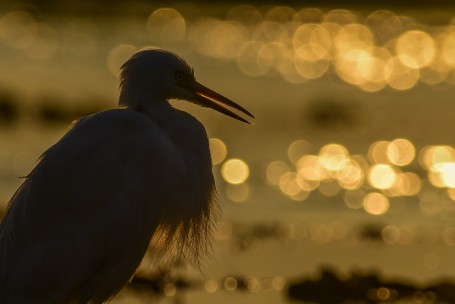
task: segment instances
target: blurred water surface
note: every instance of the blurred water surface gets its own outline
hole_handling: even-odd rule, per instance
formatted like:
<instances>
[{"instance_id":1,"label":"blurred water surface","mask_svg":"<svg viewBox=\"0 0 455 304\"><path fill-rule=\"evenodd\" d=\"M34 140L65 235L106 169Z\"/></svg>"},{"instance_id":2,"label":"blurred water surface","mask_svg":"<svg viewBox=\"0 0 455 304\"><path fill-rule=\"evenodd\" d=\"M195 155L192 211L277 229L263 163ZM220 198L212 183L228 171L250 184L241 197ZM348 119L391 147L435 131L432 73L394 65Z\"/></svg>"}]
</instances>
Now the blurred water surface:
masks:
<instances>
[{"instance_id":1,"label":"blurred water surface","mask_svg":"<svg viewBox=\"0 0 455 304\"><path fill-rule=\"evenodd\" d=\"M0 201L4 207L24 176L32 169L41 153L65 133L73 119L116 105L118 69L125 59L144 46L156 46L175 51L193 66L198 80L241 104L257 116L254 125L249 126L181 101L175 101L175 106L187 110L203 122L209 134L219 195L224 209L213 260L209 259L203 274L187 266L177 267L172 273L197 283L184 289L172 280L161 289L161 294L124 291L113 303L141 303L141 297L151 297L160 303L288 303L286 287L290 279L314 274L321 265L333 265L342 275L353 269L377 269L386 276L406 278L422 282L446 276L455 278L455 152L452 132L455 73L455 23L452 10L360 10L240 5L217 5L206 8L185 2L171 7L126 6L122 14L56 14L25 4L0 7ZM437 301L437 295L418 302L415 298L408 303L431 303ZM150 273L150 263L145 262L140 273Z\"/></svg>"}]
</instances>

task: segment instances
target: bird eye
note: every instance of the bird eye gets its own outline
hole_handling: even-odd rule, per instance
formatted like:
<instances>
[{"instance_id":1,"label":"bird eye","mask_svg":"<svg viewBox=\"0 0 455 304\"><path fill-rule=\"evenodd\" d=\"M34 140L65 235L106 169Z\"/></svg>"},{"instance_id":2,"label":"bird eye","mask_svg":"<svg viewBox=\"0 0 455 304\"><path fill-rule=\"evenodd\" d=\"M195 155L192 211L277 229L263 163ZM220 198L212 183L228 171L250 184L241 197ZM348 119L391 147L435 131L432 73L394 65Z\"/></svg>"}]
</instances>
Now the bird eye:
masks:
<instances>
[{"instance_id":1,"label":"bird eye","mask_svg":"<svg viewBox=\"0 0 455 304\"><path fill-rule=\"evenodd\" d=\"M179 72L177 72L176 75L176 79L179 80L183 80L184 76L183 73Z\"/></svg>"}]
</instances>

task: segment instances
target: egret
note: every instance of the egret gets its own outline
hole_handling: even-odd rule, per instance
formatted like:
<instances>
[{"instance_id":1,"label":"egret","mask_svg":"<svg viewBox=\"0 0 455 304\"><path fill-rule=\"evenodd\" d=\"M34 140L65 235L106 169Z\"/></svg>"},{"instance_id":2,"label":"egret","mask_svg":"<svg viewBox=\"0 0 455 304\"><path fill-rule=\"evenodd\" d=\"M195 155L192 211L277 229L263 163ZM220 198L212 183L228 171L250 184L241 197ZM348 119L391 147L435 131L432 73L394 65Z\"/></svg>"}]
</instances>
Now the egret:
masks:
<instances>
[{"instance_id":1,"label":"egret","mask_svg":"<svg viewBox=\"0 0 455 304\"><path fill-rule=\"evenodd\" d=\"M121 66L119 108L104 111L79 119L68 133L42 155L38 163L12 197L0 226L0 303L102 303L111 299L131 279L151 244L157 257L170 251L197 264L201 257L209 251L218 207L207 135L203 125L194 117L171 106L169 99L183 99L218 111L243 122L249 122L240 116L240 112L254 118L246 109L197 82L192 68L176 54L162 49L146 49L135 54Z\"/></svg>"}]
</instances>

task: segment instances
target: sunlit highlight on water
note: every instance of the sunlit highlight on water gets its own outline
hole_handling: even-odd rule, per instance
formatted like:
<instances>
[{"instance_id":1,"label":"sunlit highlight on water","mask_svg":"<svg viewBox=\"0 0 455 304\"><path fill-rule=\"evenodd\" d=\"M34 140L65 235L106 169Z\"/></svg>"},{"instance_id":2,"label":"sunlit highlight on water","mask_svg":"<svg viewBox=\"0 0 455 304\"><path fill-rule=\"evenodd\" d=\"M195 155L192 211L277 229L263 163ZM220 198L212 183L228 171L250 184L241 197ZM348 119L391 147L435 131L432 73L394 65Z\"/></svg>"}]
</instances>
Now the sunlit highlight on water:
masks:
<instances>
[{"instance_id":1,"label":"sunlit highlight on water","mask_svg":"<svg viewBox=\"0 0 455 304\"><path fill-rule=\"evenodd\" d=\"M285 162L281 161L273 161L267 165L266 172L266 178L268 182L272 185L279 185L279 183L281 176L290 171L289 167Z\"/></svg>"},{"instance_id":2,"label":"sunlit highlight on water","mask_svg":"<svg viewBox=\"0 0 455 304\"><path fill-rule=\"evenodd\" d=\"M249 168L246 162L240 159L230 159L223 163L221 170L221 173L225 181L229 183L234 185L243 183L248 179L249 173Z\"/></svg>"},{"instance_id":3,"label":"sunlit highlight on water","mask_svg":"<svg viewBox=\"0 0 455 304\"><path fill-rule=\"evenodd\" d=\"M298 201L306 200L313 191L317 190L326 197L336 196L341 192L346 207L355 210L363 208L367 213L374 215L384 215L391 207L389 198L418 196L420 203L420 208L424 214L435 214L444 210L455 210L455 205L451 205L444 200L439 203L436 193L428 190L428 184L437 188L446 188L447 197L454 203L455 199L455 149L450 146L424 146L418 153L414 143L408 139L397 138L389 141L383 140L372 143L368 149L368 157L362 154L351 155L346 146L336 143L330 143L321 147L318 154L311 154L312 148L308 142L302 139L295 140L290 143L287 150L287 160L278 160L270 162L265 169L265 179L268 185L277 189L291 200ZM419 171L408 167L414 163L417 154L420 166L427 172L425 177Z\"/></svg>"},{"instance_id":4,"label":"sunlit highlight on water","mask_svg":"<svg viewBox=\"0 0 455 304\"><path fill-rule=\"evenodd\" d=\"M435 56L436 50L435 51L436 46L431 36L424 32L415 30L413 31L408 31L401 35L398 39L396 43L396 52L400 61L405 65L411 68L415 69L419 69L423 67L427 66L431 64Z\"/></svg>"},{"instance_id":5,"label":"sunlit highlight on water","mask_svg":"<svg viewBox=\"0 0 455 304\"><path fill-rule=\"evenodd\" d=\"M411 89L420 82L435 85L443 82L454 83L455 60L453 55L455 51L455 27L450 25L431 27L420 24L405 16L399 16L389 11L376 11L365 17L348 10L333 10L325 12L316 8L304 8L298 11L288 7L257 8L251 5L241 4L230 9L225 19L202 17L190 19L185 17L186 11L168 7L158 8L149 15L144 27L149 36L149 44L165 47L171 47L188 43L199 55L226 62L234 62L242 73L252 77L268 75L279 76L292 83L302 83L308 80L319 78L333 72L345 82L367 92L376 92L388 87L401 91ZM72 20L60 31L49 24L38 22L34 16L25 11L13 10L0 17L0 41L10 48L21 51L32 59L39 61L47 60L60 53L68 65L74 68L83 68L90 65L99 53L99 39L97 25L86 19ZM115 75L116 59L107 58L107 68ZM107 56L116 58L114 49Z\"/></svg>"},{"instance_id":6,"label":"sunlit highlight on water","mask_svg":"<svg viewBox=\"0 0 455 304\"><path fill-rule=\"evenodd\" d=\"M211 279L210 279L205 282L204 287L205 291L209 293L213 293L217 291L218 289L218 284L215 280Z\"/></svg>"},{"instance_id":7,"label":"sunlit highlight on water","mask_svg":"<svg viewBox=\"0 0 455 304\"><path fill-rule=\"evenodd\" d=\"M24 49L28 47L34 40L36 36L37 27L34 19L31 15L26 12L22 11L12 11L5 14L0 20L0 37L3 43L8 46L12 48L19 49Z\"/></svg>"},{"instance_id":8,"label":"sunlit highlight on water","mask_svg":"<svg viewBox=\"0 0 455 304\"><path fill-rule=\"evenodd\" d=\"M132 56L137 50L138 49L134 46L129 44L119 44L110 50L108 55L107 58L107 62L106 62L108 70L110 71L112 75L118 77L120 72L120 68L124 62Z\"/></svg>"},{"instance_id":9,"label":"sunlit highlight on water","mask_svg":"<svg viewBox=\"0 0 455 304\"><path fill-rule=\"evenodd\" d=\"M209 141L209 145L212 159L212 163L215 165L222 163L225 159L227 155L227 148L225 144L221 139L217 138L210 138Z\"/></svg>"},{"instance_id":10,"label":"sunlit highlight on water","mask_svg":"<svg viewBox=\"0 0 455 304\"><path fill-rule=\"evenodd\" d=\"M396 181L397 177L395 170L391 166L384 164L377 164L370 167L368 174L368 180L370 185L378 189L388 189L392 187Z\"/></svg>"},{"instance_id":11,"label":"sunlit highlight on water","mask_svg":"<svg viewBox=\"0 0 455 304\"><path fill-rule=\"evenodd\" d=\"M435 84L444 81L449 70L455 68L455 62L452 57L455 41L452 27L448 26L430 30L416 30L417 23L406 17L397 16L391 11L377 11L365 17L347 10L335 10L324 12L320 9L308 8L297 11L288 7L271 7L267 10L260 10L250 5L243 4L234 7L228 12L226 20L211 18L202 18L192 22L186 20L183 13L171 8L160 8L150 15L147 25L150 34L161 33L160 40L152 40L165 45L188 40L194 49L201 55L225 61L233 61L244 74L253 77L269 74L276 75L275 71L289 82L298 83L322 77L333 69L342 80L368 92L375 92L383 89L387 86L397 90L409 90L420 81Z\"/></svg>"},{"instance_id":12,"label":"sunlit highlight on water","mask_svg":"<svg viewBox=\"0 0 455 304\"><path fill-rule=\"evenodd\" d=\"M369 160L373 163L388 163L387 150L388 150L389 142L387 141L381 140L376 142L371 145L368 151L368 156Z\"/></svg>"},{"instance_id":13,"label":"sunlit highlight on water","mask_svg":"<svg viewBox=\"0 0 455 304\"><path fill-rule=\"evenodd\" d=\"M248 291L253 292L257 292L259 291L261 287L261 283L260 282L256 277L252 276L247 276L245 279L245 284Z\"/></svg>"},{"instance_id":14,"label":"sunlit highlight on water","mask_svg":"<svg viewBox=\"0 0 455 304\"><path fill-rule=\"evenodd\" d=\"M400 166L405 166L409 164L414 160L415 154L415 148L413 144L409 140L405 139L396 139L388 144L387 149L387 157L389 161L393 164Z\"/></svg>"},{"instance_id":15,"label":"sunlit highlight on water","mask_svg":"<svg viewBox=\"0 0 455 304\"><path fill-rule=\"evenodd\" d=\"M186 22L182 15L176 10L171 8L160 8L153 12L149 17L147 23L147 30L150 36L152 43L161 42L165 44L175 44L179 43L183 41L186 33Z\"/></svg>"},{"instance_id":16,"label":"sunlit highlight on water","mask_svg":"<svg viewBox=\"0 0 455 304\"><path fill-rule=\"evenodd\" d=\"M233 291L237 289L238 284L237 280L233 277L227 277L224 281L224 288L229 291Z\"/></svg>"},{"instance_id":17,"label":"sunlit highlight on water","mask_svg":"<svg viewBox=\"0 0 455 304\"><path fill-rule=\"evenodd\" d=\"M250 195L250 188L246 183L243 183L239 184L227 184L226 187L225 191L226 195L230 200L234 202L241 203L246 201Z\"/></svg>"},{"instance_id":18,"label":"sunlit highlight on water","mask_svg":"<svg viewBox=\"0 0 455 304\"><path fill-rule=\"evenodd\" d=\"M364 198L363 202L363 206L366 212L367 212L374 215L381 215L387 212L389 208L389 199L384 195L380 193L376 192L374 192L367 194Z\"/></svg>"}]
</instances>

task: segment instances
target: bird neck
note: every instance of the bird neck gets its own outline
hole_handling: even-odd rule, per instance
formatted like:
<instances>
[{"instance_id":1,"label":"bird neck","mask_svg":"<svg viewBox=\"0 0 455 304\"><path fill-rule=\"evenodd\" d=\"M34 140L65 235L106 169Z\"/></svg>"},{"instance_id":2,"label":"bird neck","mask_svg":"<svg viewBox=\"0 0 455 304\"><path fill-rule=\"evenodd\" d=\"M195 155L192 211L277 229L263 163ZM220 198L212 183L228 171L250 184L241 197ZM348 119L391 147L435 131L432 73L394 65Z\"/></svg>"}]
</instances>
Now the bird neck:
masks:
<instances>
[{"instance_id":1,"label":"bird neck","mask_svg":"<svg viewBox=\"0 0 455 304\"><path fill-rule=\"evenodd\" d=\"M163 99L145 95L146 94L141 94L137 95L122 91L120 94L118 105L121 108L125 108L139 111L144 113L151 119L158 122L168 120L173 113L173 109L169 102L163 98Z\"/></svg>"}]
</instances>

